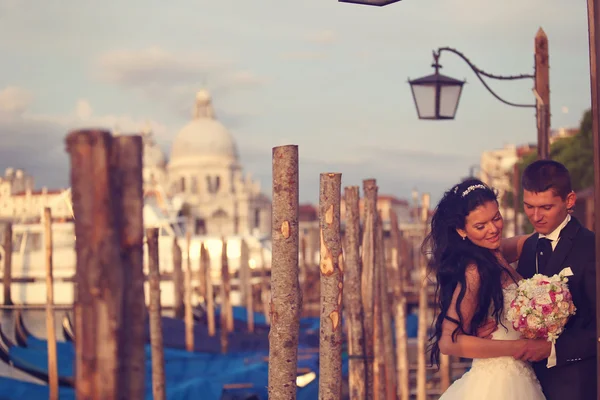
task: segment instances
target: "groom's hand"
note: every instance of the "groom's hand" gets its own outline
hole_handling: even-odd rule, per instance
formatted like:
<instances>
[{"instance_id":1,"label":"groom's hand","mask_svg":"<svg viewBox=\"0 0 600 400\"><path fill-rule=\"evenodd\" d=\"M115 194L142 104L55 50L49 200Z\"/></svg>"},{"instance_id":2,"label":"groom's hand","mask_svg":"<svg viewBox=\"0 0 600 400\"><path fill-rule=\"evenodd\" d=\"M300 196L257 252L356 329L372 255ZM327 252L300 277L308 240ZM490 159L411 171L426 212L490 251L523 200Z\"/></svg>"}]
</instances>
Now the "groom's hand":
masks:
<instances>
[{"instance_id":1,"label":"groom's hand","mask_svg":"<svg viewBox=\"0 0 600 400\"><path fill-rule=\"evenodd\" d=\"M492 319L488 319L488 321L478 328L477 333L477 337L489 339L493 333L494 332L496 331L498 327L496 322Z\"/></svg>"},{"instance_id":2,"label":"groom's hand","mask_svg":"<svg viewBox=\"0 0 600 400\"><path fill-rule=\"evenodd\" d=\"M535 362L546 359L550 356L551 352L551 343L546 340L542 339L536 339L534 340L525 340L524 345L520 347L518 351L513 354L514 358L524 361Z\"/></svg>"}]
</instances>

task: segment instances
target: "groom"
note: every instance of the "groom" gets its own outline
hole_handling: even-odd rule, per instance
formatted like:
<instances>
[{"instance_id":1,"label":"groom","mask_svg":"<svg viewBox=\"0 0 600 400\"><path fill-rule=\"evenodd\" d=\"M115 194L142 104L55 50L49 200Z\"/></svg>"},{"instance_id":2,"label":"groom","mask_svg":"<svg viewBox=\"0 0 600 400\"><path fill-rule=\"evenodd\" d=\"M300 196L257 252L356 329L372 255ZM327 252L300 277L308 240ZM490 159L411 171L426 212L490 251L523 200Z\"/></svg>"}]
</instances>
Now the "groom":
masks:
<instances>
[{"instance_id":1,"label":"groom","mask_svg":"<svg viewBox=\"0 0 600 400\"><path fill-rule=\"evenodd\" d=\"M557 274L568 267L572 273L568 283L577 311L570 319L555 345L542 341L530 341L528 346L522 353L514 356L526 361L532 361L536 375L548 400L563 399L592 400L597 398L596 329L596 288L595 237L593 233L582 226L579 221L569 214L575 204L576 196L572 189L569 173L565 166L555 161L547 160L539 160L526 167L522 177L524 211L536 232L524 242L517 270L524 278L529 278L538 273L550 276Z\"/></svg>"}]
</instances>

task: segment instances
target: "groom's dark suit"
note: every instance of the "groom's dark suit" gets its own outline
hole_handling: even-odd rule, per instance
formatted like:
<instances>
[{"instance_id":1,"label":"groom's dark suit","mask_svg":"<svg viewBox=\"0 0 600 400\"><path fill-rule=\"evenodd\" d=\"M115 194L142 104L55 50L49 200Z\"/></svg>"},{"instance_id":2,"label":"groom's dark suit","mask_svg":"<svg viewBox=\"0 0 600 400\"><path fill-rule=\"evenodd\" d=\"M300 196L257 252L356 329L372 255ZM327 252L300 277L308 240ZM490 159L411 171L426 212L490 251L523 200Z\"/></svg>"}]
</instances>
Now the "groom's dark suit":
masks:
<instances>
[{"instance_id":1,"label":"groom's dark suit","mask_svg":"<svg viewBox=\"0 0 600 400\"><path fill-rule=\"evenodd\" d=\"M572 216L570 222L561 230L560 238L545 268L538 273L550 276L559 273L563 268L570 267L573 273L568 282L577 311L570 319L555 345L556 355L556 366L547 369L547 359L534 364L534 369L548 400L570 399L577 400L597 400L596 391L597 370L596 357L597 350L596 333L596 284L595 261L595 235L583 226ZM525 278L531 278L536 272L536 246L539 234L534 234L525 242L518 265L518 272Z\"/></svg>"}]
</instances>

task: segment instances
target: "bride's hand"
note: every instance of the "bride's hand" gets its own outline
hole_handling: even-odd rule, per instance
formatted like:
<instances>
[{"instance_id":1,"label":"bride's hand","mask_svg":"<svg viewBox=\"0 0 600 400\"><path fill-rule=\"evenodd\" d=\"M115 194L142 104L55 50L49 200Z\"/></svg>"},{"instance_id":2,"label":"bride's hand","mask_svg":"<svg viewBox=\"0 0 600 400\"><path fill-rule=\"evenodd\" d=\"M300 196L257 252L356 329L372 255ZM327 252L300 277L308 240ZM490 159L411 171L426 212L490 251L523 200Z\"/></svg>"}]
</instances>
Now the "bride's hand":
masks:
<instances>
[{"instance_id":1,"label":"bride's hand","mask_svg":"<svg viewBox=\"0 0 600 400\"><path fill-rule=\"evenodd\" d=\"M521 339L516 341L515 350L513 354L514 359L531 362L536 362L548 358L551 353L551 343L544 339Z\"/></svg>"}]
</instances>

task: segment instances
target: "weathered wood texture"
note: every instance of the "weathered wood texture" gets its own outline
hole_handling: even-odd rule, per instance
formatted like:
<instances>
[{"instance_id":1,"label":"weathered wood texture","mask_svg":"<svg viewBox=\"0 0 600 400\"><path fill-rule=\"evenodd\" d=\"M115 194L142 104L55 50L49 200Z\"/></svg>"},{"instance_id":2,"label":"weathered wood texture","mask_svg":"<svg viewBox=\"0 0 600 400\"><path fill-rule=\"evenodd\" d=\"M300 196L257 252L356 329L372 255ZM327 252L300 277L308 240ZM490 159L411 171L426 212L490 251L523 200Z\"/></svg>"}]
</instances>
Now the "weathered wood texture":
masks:
<instances>
[{"instance_id":1,"label":"weathered wood texture","mask_svg":"<svg viewBox=\"0 0 600 400\"><path fill-rule=\"evenodd\" d=\"M250 251L247 242L242 239L240 246L241 246L240 259L241 286L245 288L243 292L243 299L246 307L247 317L247 326L249 332L254 332L254 304L253 287L251 281L250 256L249 257Z\"/></svg>"},{"instance_id":2,"label":"weathered wood texture","mask_svg":"<svg viewBox=\"0 0 600 400\"><path fill-rule=\"evenodd\" d=\"M535 90L540 98L536 96L537 112L538 140L538 157L542 159L548 159L550 146L549 140L551 120L550 94L549 51L549 47L548 38L543 29L540 27L535 37L534 43L535 71Z\"/></svg>"},{"instance_id":3,"label":"weathered wood texture","mask_svg":"<svg viewBox=\"0 0 600 400\"><path fill-rule=\"evenodd\" d=\"M222 237L221 269L222 289L222 313L224 313L226 320L226 328L227 332L231 332L234 330L233 317L233 312L231 300L231 285L229 267L229 261L227 255L227 248L228 244L226 239Z\"/></svg>"},{"instance_id":4,"label":"weathered wood texture","mask_svg":"<svg viewBox=\"0 0 600 400\"><path fill-rule=\"evenodd\" d=\"M408 353L408 341L406 329L406 299L404 291L405 284L403 271L406 267L408 260L406 255L402 253L401 246L401 234L399 228L397 215L393 210L390 212L391 228L391 244L392 248L391 265L394 299L393 305L394 309L394 313L397 373L397 398L401 400L409 400L410 395L409 388Z\"/></svg>"},{"instance_id":5,"label":"weathered wood texture","mask_svg":"<svg viewBox=\"0 0 600 400\"><path fill-rule=\"evenodd\" d=\"M206 307L207 298L207 284L206 277L207 273L205 269L206 265L202 260L202 251L200 248L198 256L198 269L197 273L198 289L198 294L200 298L200 302L203 302Z\"/></svg>"},{"instance_id":6,"label":"weathered wood texture","mask_svg":"<svg viewBox=\"0 0 600 400\"><path fill-rule=\"evenodd\" d=\"M348 343L349 365L349 388L350 400L364 400L366 396L366 368L364 343L363 308L361 298L361 272L360 249L360 225L359 202L359 186L345 187L346 223L344 249L345 262L344 283L344 307L348 320Z\"/></svg>"},{"instance_id":7,"label":"weathered wood texture","mask_svg":"<svg viewBox=\"0 0 600 400\"><path fill-rule=\"evenodd\" d=\"M120 388L119 398L124 400L143 397L145 393L145 324L147 312L144 291L145 276L143 271L144 255L143 196L143 180L142 176L143 164L143 143L141 135L124 135L113 138L110 163L111 195L115 203L120 242L120 253L123 267L122 320L119 338L119 356L122 361L119 371Z\"/></svg>"},{"instance_id":8,"label":"weathered wood texture","mask_svg":"<svg viewBox=\"0 0 600 400\"><path fill-rule=\"evenodd\" d=\"M182 249L178 242L177 238L174 238L172 250L173 264L173 268L172 277L174 289L174 314L176 319L183 319L185 314L184 301L184 277L182 265Z\"/></svg>"},{"instance_id":9,"label":"weathered wood texture","mask_svg":"<svg viewBox=\"0 0 600 400\"><path fill-rule=\"evenodd\" d=\"M375 219L375 257L373 280L374 278L374 362L373 366L374 388L374 398L377 400L382 400L386 399L386 390L387 386L386 377L386 364L385 366L386 351L384 342L383 321L382 307L383 287L382 283L383 279L383 271L385 262L383 244L383 230L381 218L379 212L376 212Z\"/></svg>"},{"instance_id":10,"label":"weathered wood texture","mask_svg":"<svg viewBox=\"0 0 600 400\"><path fill-rule=\"evenodd\" d=\"M343 259L340 228L341 186L341 173L321 173L320 179L319 217L321 242L320 261L320 307L321 311L320 322L319 381L319 400L339 400L342 396L342 362L341 358L342 348L343 271Z\"/></svg>"},{"instance_id":11,"label":"weathered wood texture","mask_svg":"<svg viewBox=\"0 0 600 400\"><path fill-rule=\"evenodd\" d=\"M375 247L375 227L377 204L377 197L378 189L375 179L363 179L364 205L362 252L361 293L362 297L364 316L365 350L367 365L367 399L374 399L374 295Z\"/></svg>"},{"instance_id":12,"label":"weathered wood texture","mask_svg":"<svg viewBox=\"0 0 600 400\"><path fill-rule=\"evenodd\" d=\"M381 214L378 219L378 239L380 238L378 245L378 253L377 262L379 270L379 279L382 329L385 371L384 375L385 379L385 398L388 400L396 400L397 385L396 374L396 359L394 349L394 343L392 323L391 301L389 289L389 283L393 277L386 261L386 251L384 239L384 229Z\"/></svg>"},{"instance_id":13,"label":"weathered wood texture","mask_svg":"<svg viewBox=\"0 0 600 400\"><path fill-rule=\"evenodd\" d=\"M220 290L221 296L220 330L221 351L224 355L228 350L228 333L230 332L229 317L231 303L230 302L230 289L229 274L227 254L227 241L222 237L221 267L221 286Z\"/></svg>"},{"instance_id":14,"label":"weathered wood texture","mask_svg":"<svg viewBox=\"0 0 600 400\"><path fill-rule=\"evenodd\" d=\"M12 224L9 222L5 224L3 242L4 253L3 284L3 301L4 305L13 305L11 292L12 276Z\"/></svg>"},{"instance_id":15,"label":"weathered wood texture","mask_svg":"<svg viewBox=\"0 0 600 400\"><path fill-rule=\"evenodd\" d=\"M205 275L206 289L206 306L207 320L208 330L209 336L215 336L216 332L215 314L214 293L214 289L211 271L211 264L210 255L203 242L201 246L201 261L202 269Z\"/></svg>"},{"instance_id":16,"label":"weathered wood texture","mask_svg":"<svg viewBox=\"0 0 600 400\"><path fill-rule=\"evenodd\" d=\"M272 159L273 181L272 230L271 294L271 327L269 335L269 367L268 390L270 400L296 400L296 383L298 352L299 322L302 305L302 296L299 283L299 241L298 222L299 200L298 145L288 145L273 148Z\"/></svg>"},{"instance_id":17,"label":"weathered wood texture","mask_svg":"<svg viewBox=\"0 0 600 400\"><path fill-rule=\"evenodd\" d=\"M426 389L426 362L427 320L428 311L427 284L427 261L424 255L420 252L420 277L419 304L418 317L417 350L417 400L426 400L427 396ZM421 222L423 227L424 238L427 232L427 225L429 209L429 194L423 194L421 208Z\"/></svg>"},{"instance_id":18,"label":"weathered wood texture","mask_svg":"<svg viewBox=\"0 0 600 400\"><path fill-rule=\"evenodd\" d=\"M71 184L75 224L77 264L74 313L77 336L76 347L76 394L78 399L139 398L144 394L144 364L138 358L144 355L144 338L137 335L144 329L134 325L145 318L145 310L136 305L143 304L143 293L135 293L144 284L134 280L140 275L143 247L143 230L142 215L141 182L142 137L127 137L114 140L109 132L93 130L71 132L66 138L67 148L71 162ZM142 315L126 319L125 305L132 306L131 312L138 312ZM139 185L133 184L132 180L139 180ZM141 301L135 299L137 295L141 295ZM127 184L132 184L133 188L126 188Z\"/></svg>"},{"instance_id":19,"label":"weathered wood texture","mask_svg":"<svg viewBox=\"0 0 600 400\"><path fill-rule=\"evenodd\" d=\"M191 262L192 258L191 247L191 223L188 223L188 227L186 230L186 266L184 272L184 313L185 335L186 350L189 352L194 352L194 323L192 305L192 271Z\"/></svg>"},{"instance_id":20,"label":"weathered wood texture","mask_svg":"<svg viewBox=\"0 0 600 400\"><path fill-rule=\"evenodd\" d=\"M270 277L268 276L266 263L264 250L261 248L260 255L260 267L261 277L260 294L261 302L263 313L265 317L266 322L270 325L271 321L270 298Z\"/></svg>"},{"instance_id":21,"label":"weathered wood texture","mask_svg":"<svg viewBox=\"0 0 600 400\"><path fill-rule=\"evenodd\" d=\"M46 269L46 328L47 342L48 364L48 374L49 400L58 400L58 377L56 333L55 328L53 277L53 248L52 225L52 217L50 208L45 207L44 210L44 237L45 247Z\"/></svg>"},{"instance_id":22,"label":"weathered wood texture","mask_svg":"<svg viewBox=\"0 0 600 400\"><path fill-rule=\"evenodd\" d=\"M303 299L306 299L308 295L308 274L307 274L309 263L308 264L307 239L305 234L300 237L300 252L301 256L299 270L300 270L299 274Z\"/></svg>"},{"instance_id":23,"label":"weathered wood texture","mask_svg":"<svg viewBox=\"0 0 600 400\"><path fill-rule=\"evenodd\" d=\"M159 258L158 235L158 228L151 228L146 231L148 250L149 280L149 312L152 373L152 391L154 400L165 400L166 396L163 341L161 311L160 286Z\"/></svg>"}]
</instances>

